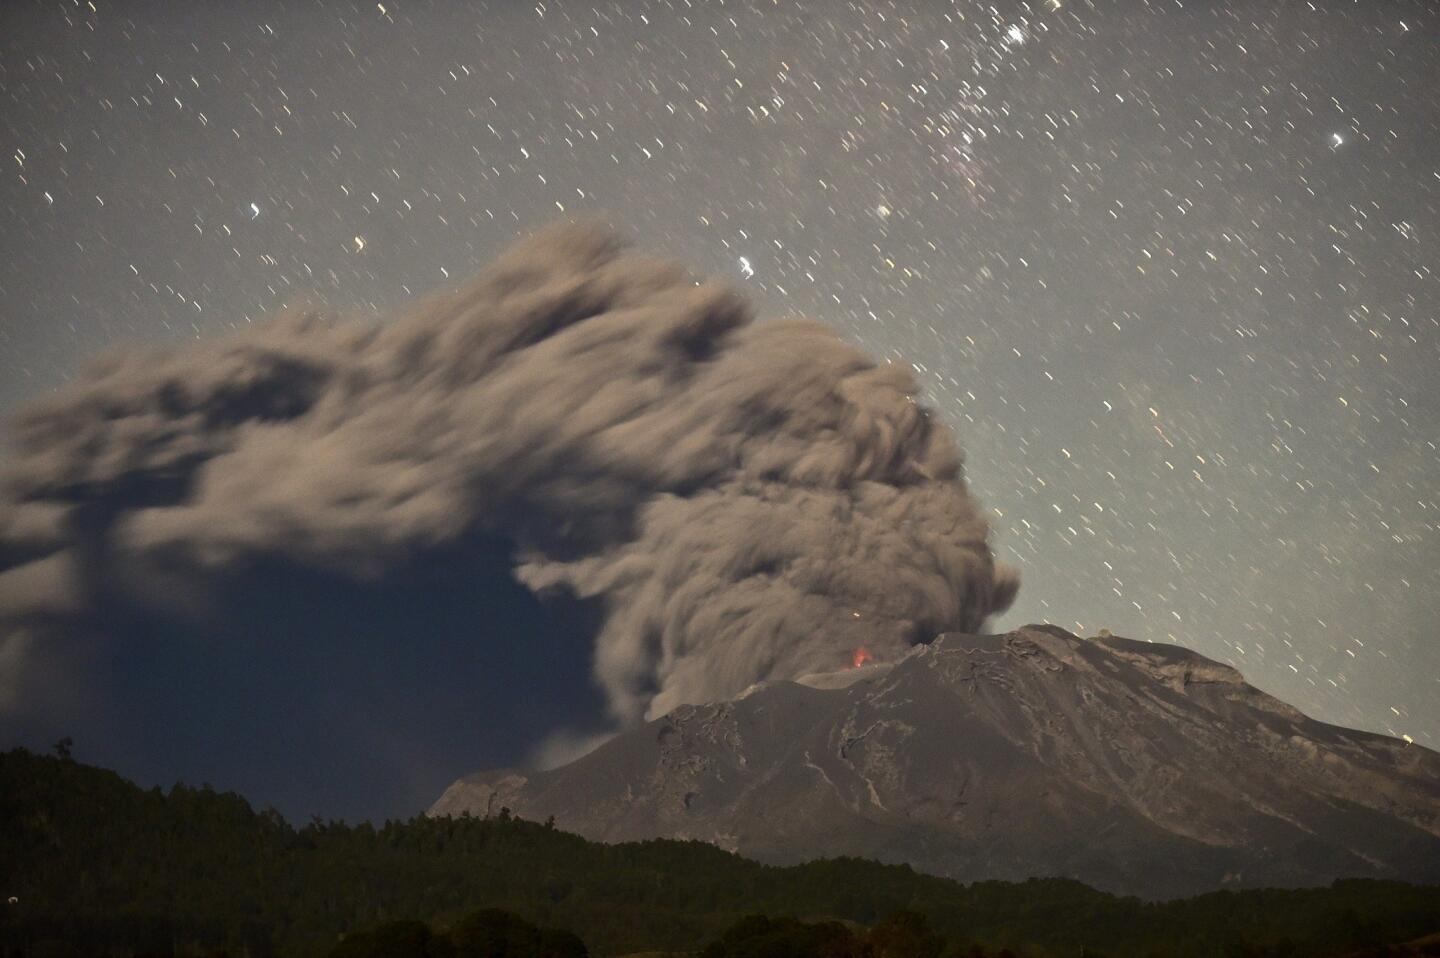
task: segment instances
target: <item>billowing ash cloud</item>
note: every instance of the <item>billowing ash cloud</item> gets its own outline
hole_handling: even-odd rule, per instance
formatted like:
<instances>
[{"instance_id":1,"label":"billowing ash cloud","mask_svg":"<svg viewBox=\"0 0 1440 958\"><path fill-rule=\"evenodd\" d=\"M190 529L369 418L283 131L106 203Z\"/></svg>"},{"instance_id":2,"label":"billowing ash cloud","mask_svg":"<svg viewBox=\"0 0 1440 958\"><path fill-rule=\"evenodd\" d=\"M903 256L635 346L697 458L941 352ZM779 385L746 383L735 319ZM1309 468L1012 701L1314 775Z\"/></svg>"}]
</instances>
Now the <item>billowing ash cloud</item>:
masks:
<instances>
[{"instance_id":1,"label":"billowing ash cloud","mask_svg":"<svg viewBox=\"0 0 1440 958\"><path fill-rule=\"evenodd\" d=\"M916 387L906 370L872 361L822 325L795 320L752 324L750 308L732 289L628 251L601 228L571 226L525 241L471 283L379 328L292 315L236 337L173 353L138 352L110 359L18 419L0 493L0 659L7 677L0 701L19 708L27 662L40 669L48 640L118 595L155 616L215 616L227 581L258 564L277 562L374 584L430 554L462 555L464 542L486 537L510 543L514 576L539 593L561 588L604 606L592 665L615 720L629 723L684 703L723 699L758 681L843 666L861 644L882 660L947 629L973 630L1012 601L1018 580L991 559L985 522L961 479L961 459L948 431L914 401Z\"/></svg>"}]
</instances>

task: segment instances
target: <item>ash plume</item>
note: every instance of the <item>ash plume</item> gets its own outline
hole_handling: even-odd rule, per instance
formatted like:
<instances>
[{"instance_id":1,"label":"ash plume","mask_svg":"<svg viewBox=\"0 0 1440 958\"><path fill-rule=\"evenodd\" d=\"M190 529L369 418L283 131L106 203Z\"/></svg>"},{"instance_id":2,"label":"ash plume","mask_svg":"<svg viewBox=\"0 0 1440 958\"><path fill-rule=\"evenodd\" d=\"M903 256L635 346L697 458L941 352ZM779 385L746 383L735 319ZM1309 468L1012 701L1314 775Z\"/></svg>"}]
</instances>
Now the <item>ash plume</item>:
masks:
<instances>
[{"instance_id":1,"label":"ash plume","mask_svg":"<svg viewBox=\"0 0 1440 958\"><path fill-rule=\"evenodd\" d=\"M964 484L959 452L949 432L915 401L916 385L906 370L873 361L821 324L799 321L752 322L751 309L734 290L633 252L598 226L566 226L524 241L461 290L438 297L379 327L292 314L235 337L175 352L140 351L112 357L18 417L0 487L0 710L26 708L26 669L37 668L75 622L104 622L106 603L121 602L156 617L223 617L234 598L225 583L260 564L277 563L364 583L381 583L433 555L460 563L467 541L504 542L508 565L448 569L454 581L512 575L540 595L559 590L597 601L604 612L593 640L593 671L616 723L631 723L684 703L726 699L754 682L845 666L858 645L883 659L946 630L974 631L1013 600L1018 579L992 559L986 522Z\"/></svg>"}]
</instances>

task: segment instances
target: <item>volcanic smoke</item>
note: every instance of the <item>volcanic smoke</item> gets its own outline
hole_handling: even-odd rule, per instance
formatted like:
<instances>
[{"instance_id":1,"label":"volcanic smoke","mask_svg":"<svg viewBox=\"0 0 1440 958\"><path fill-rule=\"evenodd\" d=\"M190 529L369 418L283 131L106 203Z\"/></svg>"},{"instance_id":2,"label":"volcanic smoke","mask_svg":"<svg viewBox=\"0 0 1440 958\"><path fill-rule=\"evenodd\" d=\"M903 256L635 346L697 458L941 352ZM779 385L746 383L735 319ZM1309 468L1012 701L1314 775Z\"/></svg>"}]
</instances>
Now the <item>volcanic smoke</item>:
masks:
<instances>
[{"instance_id":1,"label":"volcanic smoke","mask_svg":"<svg viewBox=\"0 0 1440 958\"><path fill-rule=\"evenodd\" d=\"M372 583L480 536L507 542L510 568L460 574L513 576L539 594L563 590L602 604L591 664L613 720L624 725L690 703L728 698L756 682L891 657L946 630L973 631L1012 602L1019 580L991 557L988 526L962 477L962 458L949 431L916 401L917 385L906 368L875 362L819 323L794 320L753 323L750 306L727 284L696 280L674 264L631 253L612 234L595 226L565 226L524 241L467 285L379 326L292 313L230 339L172 352L139 350L112 356L18 418L0 485L0 660L6 664L0 711L25 711L37 694L25 677L46 672L47 654L81 623L104 620L116 602L159 616L224 616L222 583L258 563L275 562Z\"/></svg>"}]
</instances>

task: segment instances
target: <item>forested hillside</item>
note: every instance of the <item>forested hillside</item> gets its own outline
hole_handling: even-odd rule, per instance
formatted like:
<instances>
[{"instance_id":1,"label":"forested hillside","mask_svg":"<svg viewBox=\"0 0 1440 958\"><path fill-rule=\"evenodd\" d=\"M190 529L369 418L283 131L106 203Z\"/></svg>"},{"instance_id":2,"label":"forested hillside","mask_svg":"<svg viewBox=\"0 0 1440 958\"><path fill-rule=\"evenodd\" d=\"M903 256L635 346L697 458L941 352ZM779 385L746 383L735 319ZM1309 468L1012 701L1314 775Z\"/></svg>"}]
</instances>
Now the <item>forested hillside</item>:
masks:
<instances>
[{"instance_id":1,"label":"forested hillside","mask_svg":"<svg viewBox=\"0 0 1440 958\"><path fill-rule=\"evenodd\" d=\"M512 819L415 819L376 826L316 821L297 829L272 812L258 812L237 795L181 786L145 791L114 773L17 749L0 756L0 948L33 955L43 941L68 941L83 954L245 953L251 956L325 956L343 936L399 920L417 920L444 931L479 909L503 909L537 925L578 934L593 956L653 950L699 952L753 913L872 926L904 910L920 915L954 954L969 954L972 946L1037 955L1085 954L1203 956L1232 954L1337 955L1440 931L1440 888L1367 881L1340 882L1328 889L1228 892L1160 904L1113 897L1067 880L961 885L898 867L845 858L786 868L764 867L703 844L668 841L615 845L590 843L545 825ZM722 954L749 953L740 944Z\"/></svg>"}]
</instances>

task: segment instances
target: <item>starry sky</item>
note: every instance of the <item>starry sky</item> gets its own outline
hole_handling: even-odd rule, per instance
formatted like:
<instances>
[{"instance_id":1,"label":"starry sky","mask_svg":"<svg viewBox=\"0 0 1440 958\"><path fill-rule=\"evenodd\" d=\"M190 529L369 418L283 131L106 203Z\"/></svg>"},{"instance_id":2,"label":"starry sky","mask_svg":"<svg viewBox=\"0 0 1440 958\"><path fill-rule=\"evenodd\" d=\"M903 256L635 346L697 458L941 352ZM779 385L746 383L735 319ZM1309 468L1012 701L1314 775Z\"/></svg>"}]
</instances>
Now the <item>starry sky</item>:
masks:
<instances>
[{"instance_id":1,"label":"starry sky","mask_svg":"<svg viewBox=\"0 0 1440 958\"><path fill-rule=\"evenodd\" d=\"M0 413L47 393L105 347L170 345L225 335L297 300L373 316L467 277L518 237L558 219L598 215L648 247L746 288L763 314L820 317L875 355L913 366L930 402L961 436L971 485L991 511L999 556L1020 568L1024 587L1001 627L1033 621L1179 643L1239 667L1251 682L1321 719L1440 745L1440 77L1440 9L1427 1L1045 0L1031 3L885 2L363 3L16 2L0 6L0 222Z\"/></svg>"}]
</instances>

